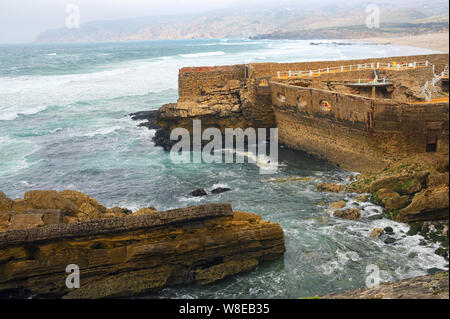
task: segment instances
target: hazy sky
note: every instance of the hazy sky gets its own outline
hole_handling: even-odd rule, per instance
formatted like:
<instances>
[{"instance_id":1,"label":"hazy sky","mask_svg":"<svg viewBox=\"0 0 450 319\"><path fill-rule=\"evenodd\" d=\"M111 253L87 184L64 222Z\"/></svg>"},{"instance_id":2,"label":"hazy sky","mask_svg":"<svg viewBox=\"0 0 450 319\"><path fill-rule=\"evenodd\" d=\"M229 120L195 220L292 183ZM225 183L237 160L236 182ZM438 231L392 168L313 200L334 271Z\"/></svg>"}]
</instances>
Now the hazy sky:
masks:
<instances>
[{"instance_id":1,"label":"hazy sky","mask_svg":"<svg viewBox=\"0 0 450 319\"><path fill-rule=\"evenodd\" d=\"M64 26L66 15L65 9L68 4L77 4L80 9L80 17L81 23L96 20L118 19L166 14L176 14L189 13L224 8L241 4L243 3L248 4L266 2L276 2L276 0L199 0L0 0L0 43L32 42L40 32L47 29L56 28Z\"/></svg>"},{"instance_id":2,"label":"hazy sky","mask_svg":"<svg viewBox=\"0 0 450 319\"><path fill-rule=\"evenodd\" d=\"M80 9L80 17L81 23L98 20L108 20L150 16L158 15L191 13L246 5L258 8L264 7L268 4L293 4L310 8L316 6L321 6L328 8L336 4L353 7L361 4L362 1L372 3L384 3L388 2L409 7L419 3L440 2L445 3L449 0L224 0L93 0L0 0L0 43L10 43L33 42L39 33L48 29L63 27L67 18L66 7L70 4L77 4Z\"/></svg>"}]
</instances>

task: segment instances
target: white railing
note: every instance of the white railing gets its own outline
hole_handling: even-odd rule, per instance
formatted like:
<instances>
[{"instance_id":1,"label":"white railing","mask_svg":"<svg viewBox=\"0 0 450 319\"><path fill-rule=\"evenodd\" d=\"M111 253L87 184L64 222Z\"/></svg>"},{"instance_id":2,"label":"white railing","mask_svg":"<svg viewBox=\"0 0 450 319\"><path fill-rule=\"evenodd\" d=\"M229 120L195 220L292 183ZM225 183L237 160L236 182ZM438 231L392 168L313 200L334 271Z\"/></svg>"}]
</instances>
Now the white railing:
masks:
<instances>
[{"instance_id":1,"label":"white railing","mask_svg":"<svg viewBox=\"0 0 450 319\"><path fill-rule=\"evenodd\" d=\"M395 63L380 63L382 62L360 64L343 66L333 67L329 67L321 69L304 71L281 71L277 72L278 78L281 79L285 78L302 77L308 77L319 76L324 74L345 72L372 69L401 70L411 69L419 67L427 67L431 64L427 61L419 62L403 63L399 64Z\"/></svg>"}]
</instances>

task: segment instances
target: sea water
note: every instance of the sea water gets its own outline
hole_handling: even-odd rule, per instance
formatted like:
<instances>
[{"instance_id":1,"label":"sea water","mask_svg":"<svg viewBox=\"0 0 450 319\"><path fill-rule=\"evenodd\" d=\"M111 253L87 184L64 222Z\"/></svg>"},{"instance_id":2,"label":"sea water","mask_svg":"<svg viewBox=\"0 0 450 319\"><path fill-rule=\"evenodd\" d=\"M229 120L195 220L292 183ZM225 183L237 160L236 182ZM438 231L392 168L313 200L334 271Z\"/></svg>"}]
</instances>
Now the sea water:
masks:
<instances>
[{"instance_id":1,"label":"sea water","mask_svg":"<svg viewBox=\"0 0 450 319\"><path fill-rule=\"evenodd\" d=\"M141 42L40 45L0 45L0 190L12 198L21 198L26 191L40 189L74 189L88 194L109 207L118 206L134 209L151 206L162 210L214 202L230 202L234 209L261 214L264 220L280 223L285 232L287 251L284 256L276 261L263 264L254 270L205 287L181 287L164 289L148 298L297 298L361 287L366 284L368 265L379 267L381 282L427 274L428 269L435 267L445 269L447 264L443 258L434 254L435 246L419 246L420 236L407 237L408 226L387 220L369 221L364 217L379 213L382 209L368 203L351 202L351 195L318 193L314 190L318 183L332 181L348 184L350 173L301 153L280 147L278 169L274 175L261 175L257 164L173 164L168 153L152 144L153 131L140 127L127 115L133 112L156 109L164 104L177 101L177 69L188 66L206 66L258 62L282 62L347 59L435 53L429 50L387 45L338 45L330 41L321 41L321 45L311 45L309 41L253 41L238 39L216 40L151 41ZM362 209L363 221L350 221L333 218L325 209L328 204L343 199L349 200L348 206ZM368 236L373 228L393 226L398 241L390 246ZM217 187L230 187L232 191L218 195L194 198L187 194L198 188L213 189ZM280 182L276 179L288 177L308 177L304 180Z\"/></svg>"}]
</instances>

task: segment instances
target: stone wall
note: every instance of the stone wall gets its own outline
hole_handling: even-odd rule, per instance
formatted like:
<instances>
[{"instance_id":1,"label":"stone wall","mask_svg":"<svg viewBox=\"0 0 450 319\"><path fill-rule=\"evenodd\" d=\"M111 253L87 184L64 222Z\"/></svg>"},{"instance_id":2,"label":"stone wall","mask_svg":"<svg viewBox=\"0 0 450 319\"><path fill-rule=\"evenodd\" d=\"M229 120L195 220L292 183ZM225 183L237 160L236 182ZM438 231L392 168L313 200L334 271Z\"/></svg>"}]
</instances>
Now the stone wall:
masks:
<instances>
[{"instance_id":1,"label":"stone wall","mask_svg":"<svg viewBox=\"0 0 450 319\"><path fill-rule=\"evenodd\" d=\"M414 104L403 103L398 101L373 99L352 95L316 89L305 88L279 83L271 83L271 96L278 129L280 142L291 148L301 150L322 158L347 169L362 172L375 172L382 169L392 162L415 154L427 152L427 145L436 143L436 152L443 154L448 154L448 103ZM330 110L325 110L320 106L324 100L330 105Z\"/></svg>"}]
</instances>

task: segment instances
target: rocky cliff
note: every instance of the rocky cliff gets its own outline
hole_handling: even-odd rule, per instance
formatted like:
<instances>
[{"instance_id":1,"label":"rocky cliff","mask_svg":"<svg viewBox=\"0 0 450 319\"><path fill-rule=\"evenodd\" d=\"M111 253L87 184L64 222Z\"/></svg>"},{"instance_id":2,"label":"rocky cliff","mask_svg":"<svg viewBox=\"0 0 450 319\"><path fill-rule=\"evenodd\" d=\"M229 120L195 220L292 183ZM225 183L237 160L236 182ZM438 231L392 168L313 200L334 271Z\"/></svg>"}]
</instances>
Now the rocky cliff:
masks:
<instances>
[{"instance_id":1,"label":"rocky cliff","mask_svg":"<svg viewBox=\"0 0 450 319\"><path fill-rule=\"evenodd\" d=\"M190 284L205 285L254 268L262 262L279 258L285 251L283 230L280 225L261 220L260 216L242 212L233 212L229 204L212 204L160 212L150 208L144 208L135 213L119 208L108 210L86 195L76 192L37 192L27 193L23 200L13 201L0 192L0 210L8 210L0 213L0 296L59 298L99 298L138 295L168 286ZM66 267L73 264L80 267L80 288L71 290L66 287ZM20 210L25 205L28 210Z\"/></svg>"}]
</instances>

